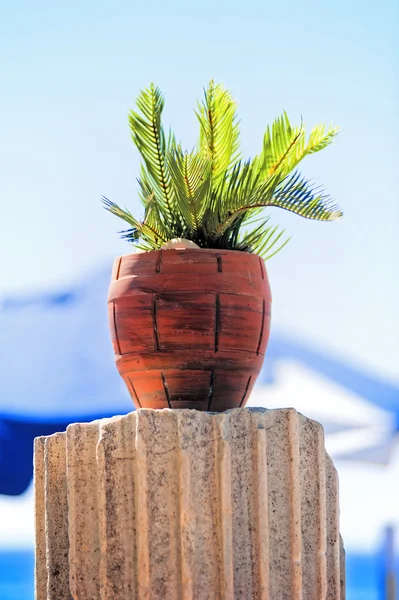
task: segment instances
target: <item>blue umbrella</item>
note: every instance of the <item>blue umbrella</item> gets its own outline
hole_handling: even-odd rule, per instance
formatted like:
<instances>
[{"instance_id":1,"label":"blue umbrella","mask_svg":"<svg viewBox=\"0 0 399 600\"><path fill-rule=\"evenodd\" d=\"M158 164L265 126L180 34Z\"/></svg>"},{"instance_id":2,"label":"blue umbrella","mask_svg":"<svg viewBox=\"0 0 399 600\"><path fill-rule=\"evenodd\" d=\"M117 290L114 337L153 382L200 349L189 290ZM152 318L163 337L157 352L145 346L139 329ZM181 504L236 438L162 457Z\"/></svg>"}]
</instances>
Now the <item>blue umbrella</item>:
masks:
<instances>
[{"instance_id":1,"label":"blue umbrella","mask_svg":"<svg viewBox=\"0 0 399 600\"><path fill-rule=\"evenodd\" d=\"M99 273L89 281L65 293L4 300L0 312L0 360L1 397L0 402L0 494L18 495L25 491L32 478L33 441L35 436L45 435L64 430L69 423L76 421L82 422L128 412L133 407L122 380L116 370L108 331L106 299L110 271Z\"/></svg>"},{"instance_id":2,"label":"blue umbrella","mask_svg":"<svg viewBox=\"0 0 399 600\"><path fill-rule=\"evenodd\" d=\"M66 292L5 300L0 308L0 369L1 387L0 410L0 494L19 495L28 487L32 477L33 441L34 437L64 430L70 422L83 422L132 411L133 407L123 382L116 370L108 331L106 297L110 276L109 269L97 273L80 285ZM385 443L391 444L399 424L399 389L381 380L377 380L364 373L303 344L275 333L270 340L265 366L258 382L257 387L274 382L276 363L288 359L301 363L336 382L384 410L395 413L395 425ZM374 454L385 450L380 447L372 450ZM368 458L360 455L351 458ZM340 427L345 428L344 421Z\"/></svg>"}]
</instances>

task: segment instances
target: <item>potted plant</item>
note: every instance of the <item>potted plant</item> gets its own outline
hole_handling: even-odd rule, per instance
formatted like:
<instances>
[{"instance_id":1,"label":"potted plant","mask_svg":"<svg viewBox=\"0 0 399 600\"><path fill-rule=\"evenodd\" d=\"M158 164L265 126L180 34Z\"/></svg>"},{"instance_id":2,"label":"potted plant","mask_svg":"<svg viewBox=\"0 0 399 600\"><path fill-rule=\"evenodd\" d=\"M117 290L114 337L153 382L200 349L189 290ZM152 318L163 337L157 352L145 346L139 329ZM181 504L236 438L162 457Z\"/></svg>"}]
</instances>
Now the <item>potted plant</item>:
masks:
<instances>
[{"instance_id":1,"label":"potted plant","mask_svg":"<svg viewBox=\"0 0 399 600\"><path fill-rule=\"evenodd\" d=\"M239 148L239 126L236 115L236 104L227 90L211 81L196 112L200 127L199 143L192 151L184 151L172 133L166 136L161 122L164 100L160 90L153 85L140 93L137 102L138 112L131 111L129 117L132 137L143 159L139 181L140 196L144 209L144 218L140 220L108 199L102 198L108 210L128 223L130 228L120 233L140 251L116 259L109 292L109 320L117 366L137 407L161 408L165 407L220 411L245 405L262 366L269 337L271 297L265 262L286 244L281 231L262 214L264 207L279 207L309 219L332 221L343 215L328 195L315 188L298 172L297 167L302 159L327 147L337 134L337 128L317 125L306 135L304 123L294 128L285 112L266 130L260 154L251 160L243 160Z\"/></svg>"}]
</instances>

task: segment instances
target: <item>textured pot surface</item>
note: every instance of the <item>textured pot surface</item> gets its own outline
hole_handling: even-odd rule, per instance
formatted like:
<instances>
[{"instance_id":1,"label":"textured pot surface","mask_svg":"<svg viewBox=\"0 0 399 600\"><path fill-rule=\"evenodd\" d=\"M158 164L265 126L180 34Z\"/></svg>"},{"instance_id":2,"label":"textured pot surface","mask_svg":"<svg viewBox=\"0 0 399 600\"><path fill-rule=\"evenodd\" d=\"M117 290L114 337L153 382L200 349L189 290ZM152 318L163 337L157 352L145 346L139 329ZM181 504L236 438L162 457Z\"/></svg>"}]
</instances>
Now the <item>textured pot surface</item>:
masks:
<instances>
[{"instance_id":1,"label":"textured pot surface","mask_svg":"<svg viewBox=\"0 0 399 600\"><path fill-rule=\"evenodd\" d=\"M220 411L245 405L262 367L270 330L271 295L264 261L256 255L237 251L184 249L180 250L163 250L123 256L115 261L108 299L109 321L118 370L126 383L136 408L195 408L199 410Z\"/></svg>"}]
</instances>

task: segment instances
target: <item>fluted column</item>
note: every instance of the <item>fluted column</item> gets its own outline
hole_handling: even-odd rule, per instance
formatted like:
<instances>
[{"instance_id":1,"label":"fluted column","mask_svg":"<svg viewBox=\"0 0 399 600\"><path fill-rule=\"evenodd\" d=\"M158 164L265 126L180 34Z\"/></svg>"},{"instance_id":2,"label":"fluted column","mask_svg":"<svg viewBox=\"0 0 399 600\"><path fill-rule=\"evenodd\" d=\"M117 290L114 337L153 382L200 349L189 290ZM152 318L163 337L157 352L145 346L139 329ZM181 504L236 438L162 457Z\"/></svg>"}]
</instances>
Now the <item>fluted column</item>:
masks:
<instances>
[{"instance_id":1,"label":"fluted column","mask_svg":"<svg viewBox=\"0 0 399 600\"><path fill-rule=\"evenodd\" d=\"M344 554L339 531L338 480L336 471L325 451L322 426L291 409L271 410L247 408L216 414L186 410L139 410L126 416L69 426L66 433L35 439L36 546L36 600L156 600L201 599L318 600L344 600Z\"/></svg>"}]
</instances>

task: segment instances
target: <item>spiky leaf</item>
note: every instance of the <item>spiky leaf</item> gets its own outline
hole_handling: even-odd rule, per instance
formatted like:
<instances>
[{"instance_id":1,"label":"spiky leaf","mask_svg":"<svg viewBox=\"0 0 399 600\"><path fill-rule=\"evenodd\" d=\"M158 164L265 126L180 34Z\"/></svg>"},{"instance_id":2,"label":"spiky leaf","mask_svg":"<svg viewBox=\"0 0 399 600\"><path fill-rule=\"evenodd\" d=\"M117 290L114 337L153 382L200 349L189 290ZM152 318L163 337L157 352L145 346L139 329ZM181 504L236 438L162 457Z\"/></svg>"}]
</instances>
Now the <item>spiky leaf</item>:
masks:
<instances>
[{"instance_id":1,"label":"spiky leaf","mask_svg":"<svg viewBox=\"0 0 399 600\"><path fill-rule=\"evenodd\" d=\"M204 100L198 107L196 114L200 124L200 137L199 146L203 154L211 163L212 173L215 183L239 158L239 126L236 116L236 104L229 92L220 85L215 85L212 80L204 94Z\"/></svg>"},{"instance_id":2,"label":"spiky leaf","mask_svg":"<svg viewBox=\"0 0 399 600\"><path fill-rule=\"evenodd\" d=\"M160 90L153 85L139 94L137 104L138 112L131 111L129 118L133 139L143 158L139 181L139 194L144 210L144 219L138 220L127 210L106 199L103 203L108 210L129 224L130 229L122 232L124 238L144 249L157 249L169 240L178 237L185 237L206 248L225 248L257 253L268 259L288 242L278 227L270 225L268 217L258 218L265 207L278 207L306 218L326 221L339 218L342 213L329 196L306 180L295 169L304 158L326 148L336 136L338 128L315 125L307 138L304 124L293 126L285 112L266 129L261 153L252 160L242 161L239 151L239 129L236 113L236 104L227 90L211 81L196 114L200 124L200 138L196 151L184 152L171 131L166 139L161 121L164 100Z\"/></svg>"}]
</instances>

